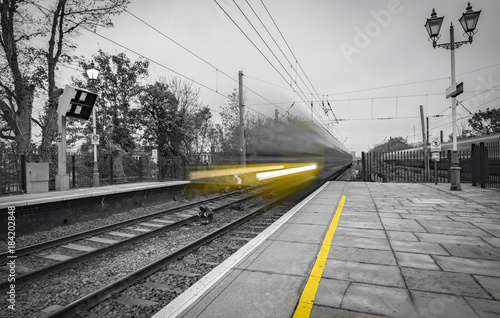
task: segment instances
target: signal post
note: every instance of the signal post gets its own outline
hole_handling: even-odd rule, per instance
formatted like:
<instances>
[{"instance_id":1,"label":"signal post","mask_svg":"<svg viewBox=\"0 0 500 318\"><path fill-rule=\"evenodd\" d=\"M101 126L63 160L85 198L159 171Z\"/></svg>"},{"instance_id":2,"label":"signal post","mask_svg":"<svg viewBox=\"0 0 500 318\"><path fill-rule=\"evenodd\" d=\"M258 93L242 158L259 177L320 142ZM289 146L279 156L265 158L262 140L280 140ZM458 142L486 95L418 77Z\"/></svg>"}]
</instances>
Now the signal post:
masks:
<instances>
[{"instance_id":1,"label":"signal post","mask_svg":"<svg viewBox=\"0 0 500 318\"><path fill-rule=\"evenodd\" d=\"M70 117L82 120L88 120L92 111L97 98L97 94L87 90L66 85L63 94L59 97L58 112L58 173L55 177L55 190L58 191L69 190L69 176L66 170L67 155L66 154L66 118Z\"/></svg>"}]
</instances>

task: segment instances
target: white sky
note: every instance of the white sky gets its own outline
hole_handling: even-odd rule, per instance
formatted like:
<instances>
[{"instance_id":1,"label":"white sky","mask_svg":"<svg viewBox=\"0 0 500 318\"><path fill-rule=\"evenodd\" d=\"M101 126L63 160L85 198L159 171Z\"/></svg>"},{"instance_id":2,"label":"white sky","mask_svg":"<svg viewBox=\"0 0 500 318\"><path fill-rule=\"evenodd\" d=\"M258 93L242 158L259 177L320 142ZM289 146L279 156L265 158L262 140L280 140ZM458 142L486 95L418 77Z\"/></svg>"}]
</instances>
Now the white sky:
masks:
<instances>
[{"instance_id":1,"label":"white sky","mask_svg":"<svg viewBox=\"0 0 500 318\"><path fill-rule=\"evenodd\" d=\"M467 1L445 0L359 0L355 1L327 0L263 0L266 6L312 84L313 89L300 68L297 77L295 60L282 39L262 4L261 0L247 0L293 65L288 62L269 36L245 0L236 1L285 67L285 71L255 32L232 0L216 0L281 73L283 78L277 72L213 0L134 0L127 10L151 25L213 65L216 69L189 53L126 12L113 18L114 29L98 29L98 33L207 87L201 87L202 103L212 108L215 121L219 121L218 111L228 95L237 87L238 71L243 71L247 95L247 111L273 116L276 107L281 114L295 102L290 112L310 119L311 92L314 93L314 120L327 123L335 136L349 148L357 152L364 151L387 138L401 136L412 142L422 140L418 105L423 105L425 116L444 115L440 118L430 117L431 136L437 137L442 129L447 137L451 132L451 100L445 98L445 90L450 84L450 51L440 48L433 49L424 25L434 7L439 16L445 15L439 43L449 42L450 21L455 25L455 41L466 41L459 20L466 7ZM500 18L500 0L477 0L472 2L473 10L482 10L473 44L467 44L455 51L457 82L464 81L464 93L457 98L473 113L480 109L500 107L500 87L492 88L500 84ZM88 31L82 31L75 54L90 58L100 48L106 52L125 52L133 60L138 59L138 55ZM150 81L154 82L160 76L179 76L173 72L155 63L150 63ZM69 82L70 76L79 76L79 72L61 67L59 85ZM345 119L336 124L331 111L325 116L319 102L328 100L338 119ZM458 106L458 117L465 121L469 115L463 106ZM298 83L291 88L289 72Z\"/></svg>"}]
</instances>

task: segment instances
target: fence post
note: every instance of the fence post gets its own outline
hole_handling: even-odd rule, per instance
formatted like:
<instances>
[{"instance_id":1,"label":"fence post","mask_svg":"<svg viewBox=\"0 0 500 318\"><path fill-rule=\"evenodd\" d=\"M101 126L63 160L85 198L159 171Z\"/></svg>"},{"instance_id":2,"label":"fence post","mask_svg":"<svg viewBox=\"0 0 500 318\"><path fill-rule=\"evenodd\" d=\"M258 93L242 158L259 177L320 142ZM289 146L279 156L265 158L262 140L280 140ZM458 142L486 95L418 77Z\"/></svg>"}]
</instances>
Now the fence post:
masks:
<instances>
[{"instance_id":1,"label":"fence post","mask_svg":"<svg viewBox=\"0 0 500 318\"><path fill-rule=\"evenodd\" d=\"M110 184L113 184L113 156L111 152L110 157Z\"/></svg>"},{"instance_id":2,"label":"fence post","mask_svg":"<svg viewBox=\"0 0 500 318\"><path fill-rule=\"evenodd\" d=\"M447 174L448 178L447 183L451 182L451 169L450 171L451 163L451 150L447 150L447 157L448 165Z\"/></svg>"},{"instance_id":3,"label":"fence post","mask_svg":"<svg viewBox=\"0 0 500 318\"><path fill-rule=\"evenodd\" d=\"M139 159L139 181L142 181L142 169L143 163L142 156L140 156Z\"/></svg>"},{"instance_id":4,"label":"fence post","mask_svg":"<svg viewBox=\"0 0 500 318\"><path fill-rule=\"evenodd\" d=\"M26 173L26 155L22 154L21 156L20 154L21 166L21 180L22 190L25 194L27 192Z\"/></svg>"},{"instance_id":5,"label":"fence post","mask_svg":"<svg viewBox=\"0 0 500 318\"><path fill-rule=\"evenodd\" d=\"M72 167L72 184L73 188L76 188L76 171L75 160L75 156L74 153L71 157Z\"/></svg>"},{"instance_id":6,"label":"fence post","mask_svg":"<svg viewBox=\"0 0 500 318\"><path fill-rule=\"evenodd\" d=\"M484 143L485 142L481 142L479 148L479 152L480 178L479 176L480 184L481 188L485 188L486 184L486 165L488 164L487 160L486 149Z\"/></svg>"},{"instance_id":7,"label":"fence post","mask_svg":"<svg viewBox=\"0 0 500 318\"><path fill-rule=\"evenodd\" d=\"M162 180L162 165L161 163L162 159L159 155L158 157L157 164L158 172L157 181L161 182Z\"/></svg>"},{"instance_id":8,"label":"fence post","mask_svg":"<svg viewBox=\"0 0 500 318\"><path fill-rule=\"evenodd\" d=\"M362 179L365 183L366 181L366 156L365 152L362 152Z\"/></svg>"},{"instance_id":9,"label":"fence post","mask_svg":"<svg viewBox=\"0 0 500 318\"><path fill-rule=\"evenodd\" d=\"M182 162L183 176L183 180L187 180L188 179L187 175L186 162L186 157L183 156L182 158ZM208 166L208 163L207 164Z\"/></svg>"},{"instance_id":10,"label":"fence post","mask_svg":"<svg viewBox=\"0 0 500 318\"><path fill-rule=\"evenodd\" d=\"M472 144L471 147L471 172L472 186L477 186L478 176L480 172L479 169L479 164L480 164L478 156L478 148L476 144Z\"/></svg>"}]
</instances>

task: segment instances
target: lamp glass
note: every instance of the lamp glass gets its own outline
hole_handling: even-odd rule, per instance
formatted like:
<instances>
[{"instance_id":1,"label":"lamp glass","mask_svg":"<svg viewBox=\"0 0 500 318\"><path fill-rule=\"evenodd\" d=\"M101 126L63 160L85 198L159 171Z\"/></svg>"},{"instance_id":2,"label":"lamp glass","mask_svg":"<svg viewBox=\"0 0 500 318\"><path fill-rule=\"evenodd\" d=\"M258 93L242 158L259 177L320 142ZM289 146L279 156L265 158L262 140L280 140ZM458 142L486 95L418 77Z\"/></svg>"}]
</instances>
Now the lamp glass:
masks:
<instances>
[{"instance_id":1,"label":"lamp glass","mask_svg":"<svg viewBox=\"0 0 500 318\"><path fill-rule=\"evenodd\" d=\"M91 69L87 69L86 71L89 78L90 79L94 80L95 78L96 80L99 74L99 71L98 70L94 68L89 68Z\"/></svg>"},{"instance_id":2,"label":"lamp glass","mask_svg":"<svg viewBox=\"0 0 500 318\"><path fill-rule=\"evenodd\" d=\"M466 33L473 32L476 28L479 17L481 11L473 11L469 12L463 13L462 17L459 20L463 28Z\"/></svg>"},{"instance_id":3,"label":"lamp glass","mask_svg":"<svg viewBox=\"0 0 500 318\"><path fill-rule=\"evenodd\" d=\"M436 37L439 36L440 30L444 17L430 17L432 18L428 18L426 23L425 26L430 38Z\"/></svg>"}]
</instances>

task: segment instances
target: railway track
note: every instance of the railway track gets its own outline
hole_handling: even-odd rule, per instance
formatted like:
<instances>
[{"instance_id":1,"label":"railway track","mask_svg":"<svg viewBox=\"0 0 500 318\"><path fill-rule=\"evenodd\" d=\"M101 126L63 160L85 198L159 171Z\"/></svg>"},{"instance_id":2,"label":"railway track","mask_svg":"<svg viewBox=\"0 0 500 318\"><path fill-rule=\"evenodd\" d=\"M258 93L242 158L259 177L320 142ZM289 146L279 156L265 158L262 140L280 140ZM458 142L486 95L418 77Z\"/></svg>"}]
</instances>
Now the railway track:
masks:
<instances>
[{"instance_id":1,"label":"railway track","mask_svg":"<svg viewBox=\"0 0 500 318\"><path fill-rule=\"evenodd\" d=\"M219 256L224 254L228 257L288 211L290 207L316 189L324 182L312 184L307 190L300 193L294 193L287 189L280 193L274 192L272 198L264 204L255 206L241 216L182 246L165 256L113 282L66 305L51 313L48 317L84 317L88 315L92 316L149 317L167 304L186 289L223 261ZM269 209L276 206L291 196L292 192L294 196L293 204L288 203L274 211ZM290 186L298 188L310 180L304 180L298 184Z\"/></svg>"},{"instance_id":2,"label":"railway track","mask_svg":"<svg viewBox=\"0 0 500 318\"><path fill-rule=\"evenodd\" d=\"M59 271L102 254L131 244L166 231L180 227L199 219L198 213L200 205L205 205L216 211L223 209L231 205L240 203L258 196L261 192L249 193L258 188L256 187L236 191L212 198L169 209L91 230L25 247L16 250L17 263L23 264L23 268L35 268L34 270L28 271L16 278L16 285L20 285L54 272ZM3 252L0 256L2 264L6 264L8 252ZM9 281L1 281L0 290L9 286ZM40 268L40 260L44 261L44 266Z\"/></svg>"}]
</instances>

